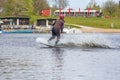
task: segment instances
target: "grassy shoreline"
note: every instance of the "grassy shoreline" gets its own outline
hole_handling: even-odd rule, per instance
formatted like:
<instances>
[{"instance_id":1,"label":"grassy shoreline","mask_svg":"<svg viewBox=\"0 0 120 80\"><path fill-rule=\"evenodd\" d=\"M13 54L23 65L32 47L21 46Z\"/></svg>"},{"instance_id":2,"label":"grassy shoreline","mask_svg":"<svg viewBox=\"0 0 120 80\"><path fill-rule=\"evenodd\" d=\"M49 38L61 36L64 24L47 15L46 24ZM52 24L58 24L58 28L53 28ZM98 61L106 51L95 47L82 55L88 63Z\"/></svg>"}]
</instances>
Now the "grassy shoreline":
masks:
<instances>
[{"instance_id":1,"label":"grassy shoreline","mask_svg":"<svg viewBox=\"0 0 120 80\"><path fill-rule=\"evenodd\" d=\"M98 28L103 28L108 29L113 28L111 29L120 29L120 18L105 18L91 17L86 17L88 18L84 17L79 17L75 16L77 17L65 17L65 21L66 23L75 24L87 26ZM112 28L112 23L113 23L113 27Z\"/></svg>"}]
</instances>

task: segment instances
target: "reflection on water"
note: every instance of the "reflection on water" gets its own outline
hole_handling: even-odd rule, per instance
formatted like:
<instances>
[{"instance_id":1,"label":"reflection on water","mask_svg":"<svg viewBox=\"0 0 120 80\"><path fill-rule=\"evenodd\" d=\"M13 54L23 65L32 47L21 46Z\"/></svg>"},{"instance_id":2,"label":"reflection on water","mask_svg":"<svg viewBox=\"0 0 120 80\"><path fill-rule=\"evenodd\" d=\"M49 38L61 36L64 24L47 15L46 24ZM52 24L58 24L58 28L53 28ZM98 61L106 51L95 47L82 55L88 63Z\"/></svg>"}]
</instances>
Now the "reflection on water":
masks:
<instances>
[{"instance_id":1,"label":"reflection on water","mask_svg":"<svg viewBox=\"0 0 120 80\"><path fill-rule=\"evenodd\" d=\"M53 68L53 73L54 77L53 75L53 80L64 80L64 76L63 71L64 62L63 57L64 59L63 52L65 51L59 48L53 48L52 51L53 56L54 60L53 60L55 64Z\"/></svg>"}]
</instances>

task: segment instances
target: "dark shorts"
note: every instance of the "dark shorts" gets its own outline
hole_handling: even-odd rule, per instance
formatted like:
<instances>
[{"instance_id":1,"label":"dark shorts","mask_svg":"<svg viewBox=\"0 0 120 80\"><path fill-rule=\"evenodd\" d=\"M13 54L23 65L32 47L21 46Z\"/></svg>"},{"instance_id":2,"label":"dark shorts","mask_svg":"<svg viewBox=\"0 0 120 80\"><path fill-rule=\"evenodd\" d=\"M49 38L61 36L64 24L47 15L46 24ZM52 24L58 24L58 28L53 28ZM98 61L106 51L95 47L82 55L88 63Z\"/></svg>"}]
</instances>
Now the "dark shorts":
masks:
<instances>
[{"instance_id":1,"label":"dark shorts","mask_svg":"<svg viewBox=\"0 0 120 80\"><path fill-rule=\"evenodd\" d=\"M60 29L55 27L53 27L52 30L52 36L55 36L60 37Z\"/></svg>"}]
</instances>

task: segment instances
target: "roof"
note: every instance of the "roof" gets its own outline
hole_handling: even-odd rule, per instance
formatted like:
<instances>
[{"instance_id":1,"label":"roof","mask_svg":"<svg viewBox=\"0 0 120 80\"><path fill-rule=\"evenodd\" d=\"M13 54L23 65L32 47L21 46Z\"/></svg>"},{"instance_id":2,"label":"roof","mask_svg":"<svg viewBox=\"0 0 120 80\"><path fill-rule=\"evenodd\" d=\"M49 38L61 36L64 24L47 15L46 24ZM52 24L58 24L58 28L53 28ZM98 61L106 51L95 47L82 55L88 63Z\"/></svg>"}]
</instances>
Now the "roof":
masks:
<instances>
[{"instance_id":1,"label":"roof","mask_svg":"<svg viewBox=\"0 0 120 80\"><path fill-rule=\"evenodd\" d=\"M78 10L70 10L70 12L78 12ZM80 12L88 12L88 10L80 10ZM68 10L61 10L61 12L68 12ZM96 12L98 10L90 10L90 12ZM59 12L59 10L55 10L55 12Z\"/></svg>"},{"instance_id":2,"label":"roof","mask_svg":"<svg viewBox=\"0 0 120 80\"><path fill-rule=\"evenodd\" d=\"M29 17L25 17L13 16L6 16L4 17L0 17L0 19L7 19L5 18L9 19L7 18L12 19L10 18L15 19L19 19L17 18L21 19L25 19L23 18L28 19L29 19Z\"/></svg>"},{"instance_id":3,"label":"roof","mask_svg":"<svg viewBox=\"0 0 120 80\"><path fill-rule=\"evenodd\" d=\"M39 20L55 20L57 19L47 18L48 19L42 18L44 19L36 19Z\"/></svg>"}]
</instances>

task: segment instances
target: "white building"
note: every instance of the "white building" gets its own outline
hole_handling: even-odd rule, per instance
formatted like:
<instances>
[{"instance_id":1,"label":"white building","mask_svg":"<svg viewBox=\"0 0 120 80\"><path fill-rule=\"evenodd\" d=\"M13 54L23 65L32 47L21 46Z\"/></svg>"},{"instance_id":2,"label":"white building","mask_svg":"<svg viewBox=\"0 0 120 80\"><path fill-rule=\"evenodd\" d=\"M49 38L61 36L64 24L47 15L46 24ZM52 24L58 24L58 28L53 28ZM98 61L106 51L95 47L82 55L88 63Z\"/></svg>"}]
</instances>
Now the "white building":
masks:
<instances>
[{"instance_id":1,"label":"white building","mask_svg":"<svg viewBox=\"0 0 120 80\"><path fill-rule=\"evenodd\" d=\"M96 15L100 14L100 12L96 10L88 10L90 11L86 10L79 10L81 11L77 10L55 10L54 15L57 16L60 14L64 14L66 16L98 16Z\"/></svg>"}]
</instances>

